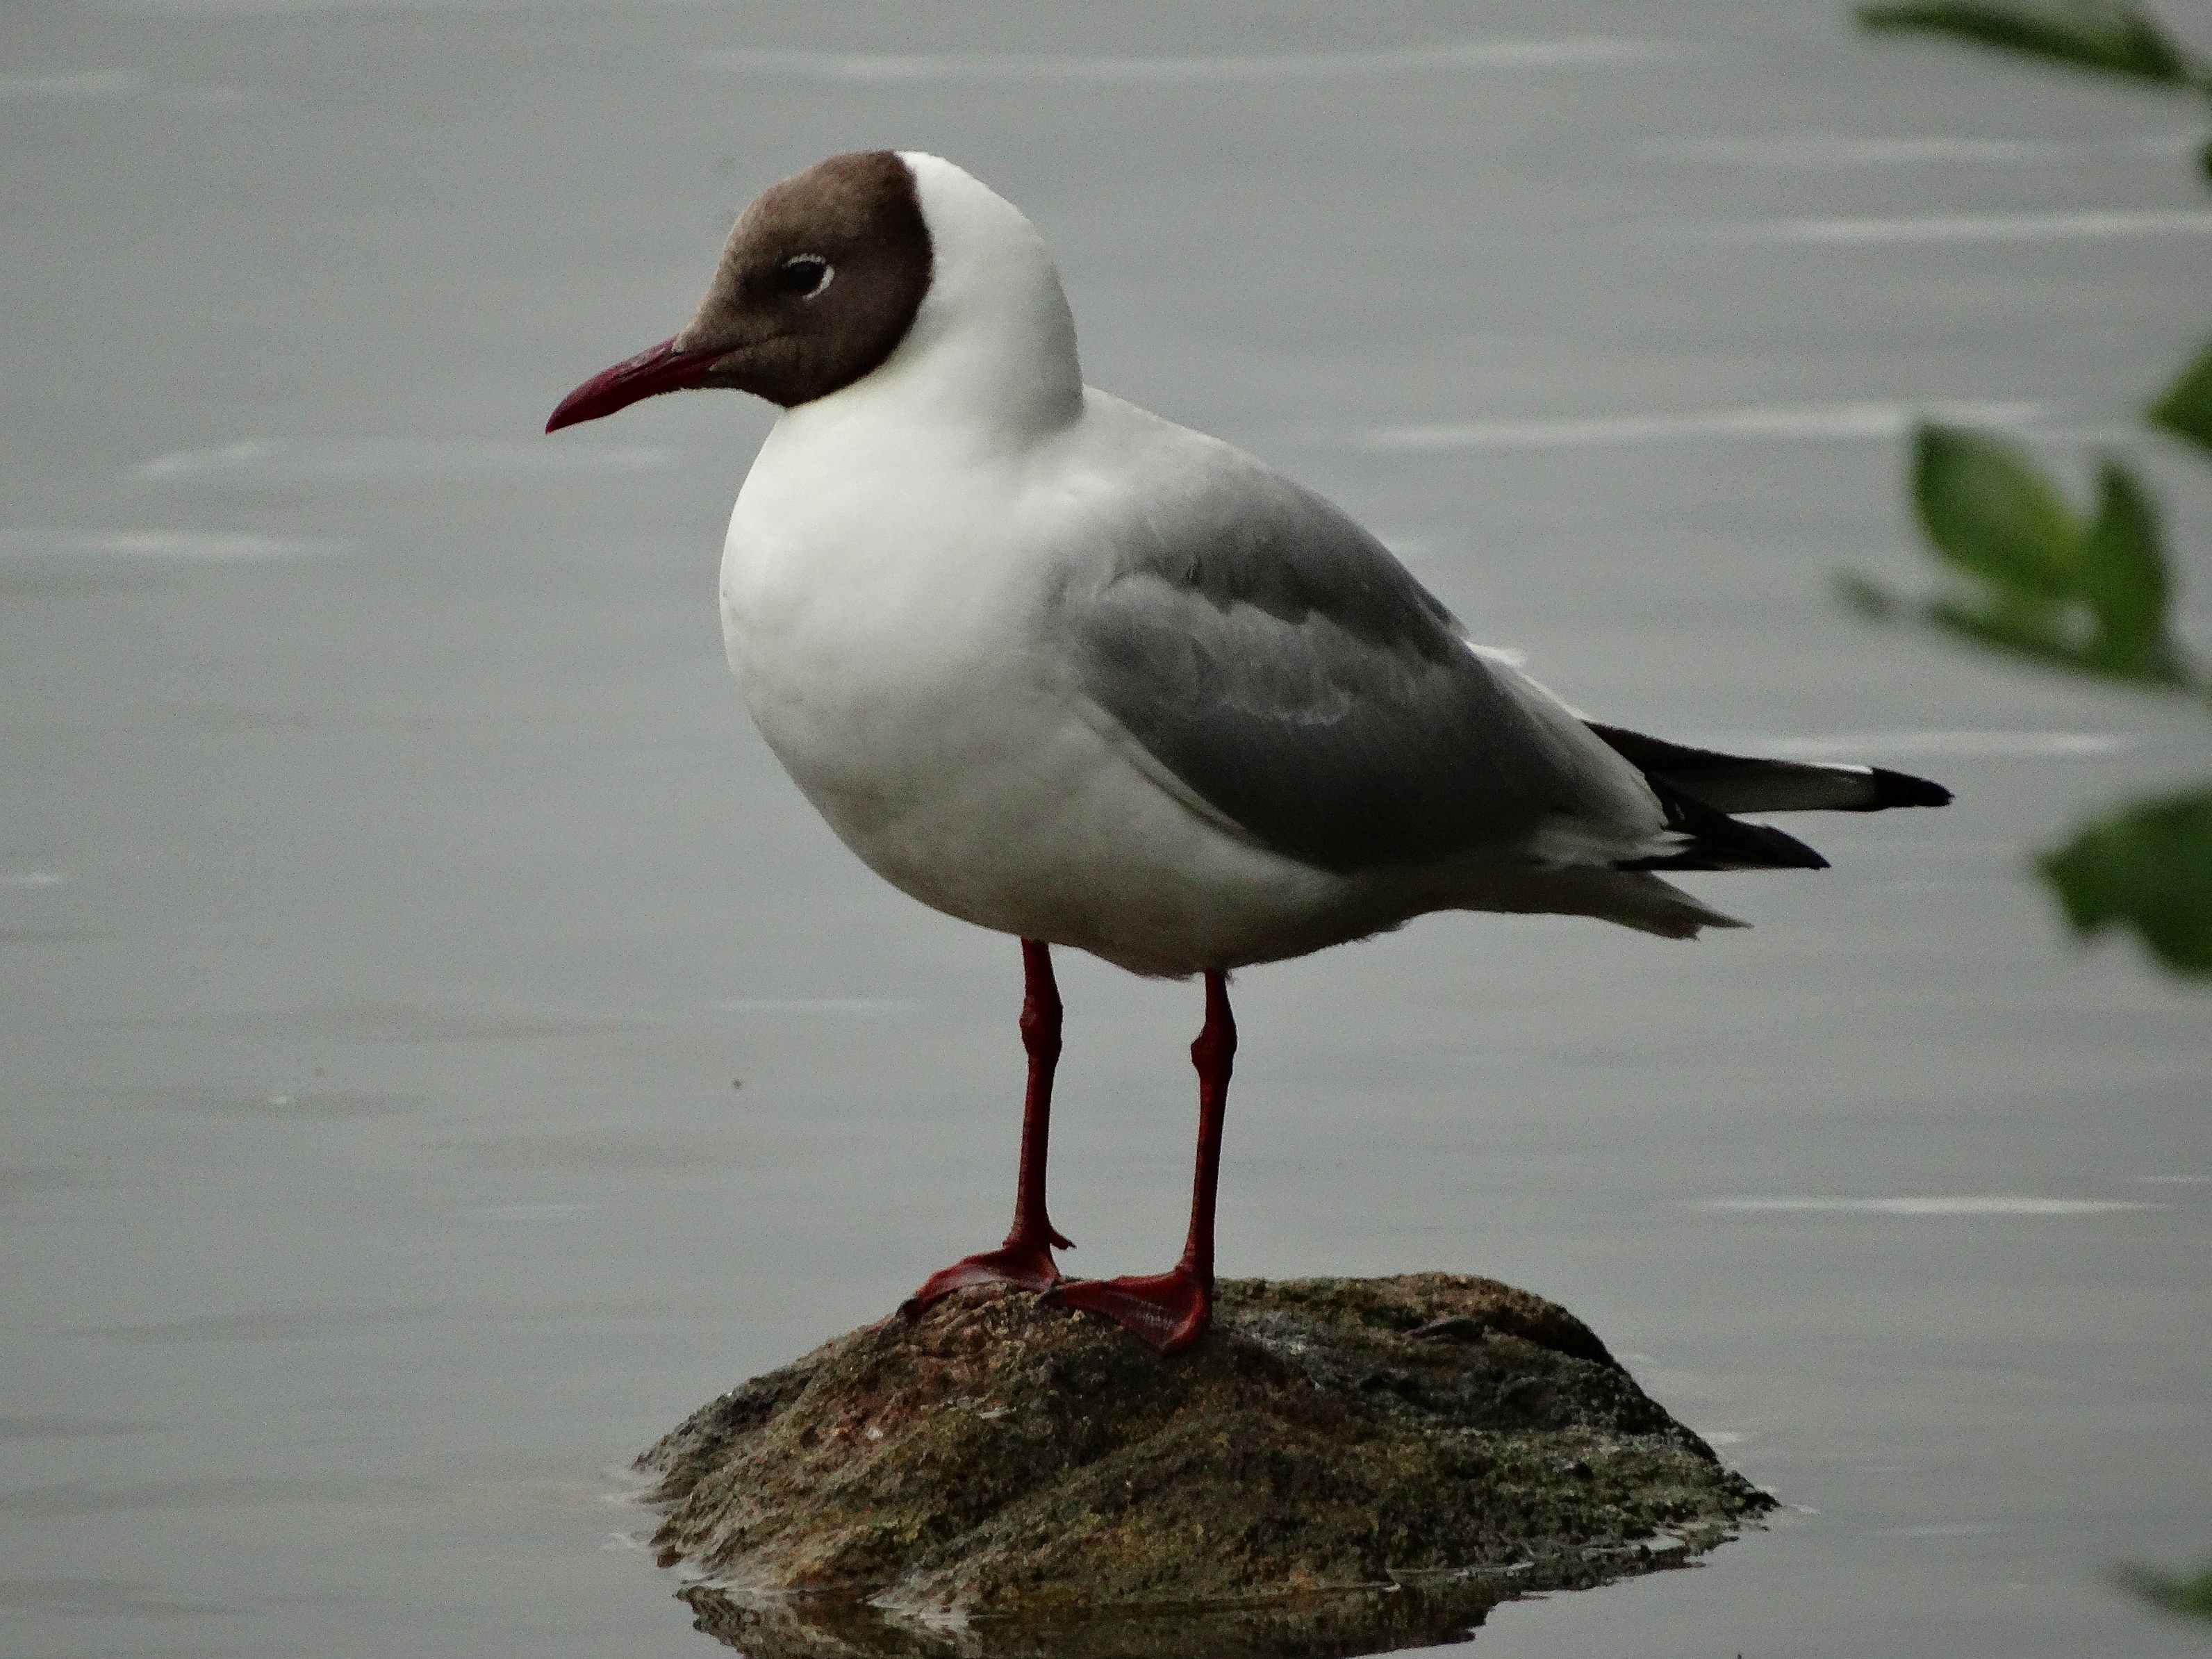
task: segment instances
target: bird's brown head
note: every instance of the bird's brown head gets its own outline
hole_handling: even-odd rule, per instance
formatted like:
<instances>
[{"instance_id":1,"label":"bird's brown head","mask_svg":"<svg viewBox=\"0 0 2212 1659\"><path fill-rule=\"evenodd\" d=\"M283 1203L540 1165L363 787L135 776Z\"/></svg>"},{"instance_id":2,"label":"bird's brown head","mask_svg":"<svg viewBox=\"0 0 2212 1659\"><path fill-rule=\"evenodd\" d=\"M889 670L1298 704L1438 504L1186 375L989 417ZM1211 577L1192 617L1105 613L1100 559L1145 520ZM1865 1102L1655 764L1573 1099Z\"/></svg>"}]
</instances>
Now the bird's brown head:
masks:
<instances>
[{"instance_id":1,"label":"bird's brown head","mask_svg":"<svg viewBox=\"0 0 2212 1659\"><path fill-rule=\"evenodd\" d=\"M768 190L744 212L731 234L713 280L692 320L676 336L592 378L563 398L547 422L547 431L605 416L647 396L685 388L711 386L745 390L787 409L824 397L857 381L881 366L904 337L930 284L932 244L910 170L899 155L881 151L836 155Z\"/></svg>"}]
</instances>

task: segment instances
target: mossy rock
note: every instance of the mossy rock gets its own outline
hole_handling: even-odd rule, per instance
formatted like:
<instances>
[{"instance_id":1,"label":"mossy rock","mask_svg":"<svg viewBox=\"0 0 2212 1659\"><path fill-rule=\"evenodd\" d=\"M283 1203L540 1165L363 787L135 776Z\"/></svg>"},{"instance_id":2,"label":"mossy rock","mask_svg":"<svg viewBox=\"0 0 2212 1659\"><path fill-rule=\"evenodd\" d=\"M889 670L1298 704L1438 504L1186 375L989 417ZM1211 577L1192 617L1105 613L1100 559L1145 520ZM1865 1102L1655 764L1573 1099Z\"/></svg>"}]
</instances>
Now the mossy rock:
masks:
<instances>
[{"instance_id":1,"label":"mossy rock","mask_svg":"<svg viewBox=\"0 0 2212 1659\"><path fill-rule=\"evenodd\" d=\"M1010 1292L963 1292L910 1324L894 1320L849 1334L705 1407L642 1456L669 1510L656 1536L664 1565L684 1562L700 1627L763 1659L871 1655L1353 1654L1444 1639L1505 1596L1682 1563L1772 1505L1642 1391L1587 1327L1555 1304L1492 1280L1430 1273L1386 1279L1222 1282L1212 1331L1185 1355L1164 1359L1111 1324Z\"/></svg>"}]
</instances>

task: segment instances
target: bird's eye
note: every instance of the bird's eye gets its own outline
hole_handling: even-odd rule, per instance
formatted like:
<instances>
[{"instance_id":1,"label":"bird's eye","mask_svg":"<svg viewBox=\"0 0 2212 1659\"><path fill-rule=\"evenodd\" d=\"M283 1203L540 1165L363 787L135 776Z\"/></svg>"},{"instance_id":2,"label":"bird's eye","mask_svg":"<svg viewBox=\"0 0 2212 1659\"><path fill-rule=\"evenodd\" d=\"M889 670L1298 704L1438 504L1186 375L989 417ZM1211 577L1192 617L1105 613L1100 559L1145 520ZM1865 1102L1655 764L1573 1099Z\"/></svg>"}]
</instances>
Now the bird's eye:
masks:
<instances>
[{"instance_id":1,"label":"bird's eye","mask_svg":"<svg viewBox=\"0 0 2212 1659\"><path fill-rule=\"evenodd\" d=\"M816 255L797 255L785 259L775 268L775 283L779 291L792 297L808 299L817 296L828 287L834 275L834 270L829 261Z\"/></svg>"}]
</instances>

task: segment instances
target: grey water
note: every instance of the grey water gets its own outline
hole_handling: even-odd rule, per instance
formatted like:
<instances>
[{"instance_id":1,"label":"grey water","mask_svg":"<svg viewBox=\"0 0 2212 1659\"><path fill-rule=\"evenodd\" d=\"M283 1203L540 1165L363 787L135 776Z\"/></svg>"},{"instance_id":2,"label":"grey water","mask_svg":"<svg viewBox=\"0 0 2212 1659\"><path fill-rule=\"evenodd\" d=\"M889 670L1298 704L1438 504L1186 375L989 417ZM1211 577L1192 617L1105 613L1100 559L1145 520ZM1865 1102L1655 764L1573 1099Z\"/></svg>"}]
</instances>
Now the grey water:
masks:
<instances>
[{"instance_id":1,"label":"grey water","mask_svg":"<svg viewBox=\"0 0 2212 1659\"><path fill-rule=\"evenodd\" d=\"M60 0L0 9L0 1649L22 1657L710 1653L647 1552L626 1461L702 1400L889 1309L928 1270L1004 1229L1018 1108L1017 954L880 886L818 824L745 723L721 661L713 589L723 518L767 416L736 395L668 398L553 441L535 434L561 393L683 321L737 208L829 151L895 144L948 154L1026 208L1061 262L1093 381L1267 456L1370 522L1472 626L1595 715L1678 737L1887 762L1952 784L1950 811L1800 821L1832 872L1694 878L1753 930L1674 945L1571 921L1437 917L1382 941L1245 975L1220 1223L1225 1273L1483 1272L1563 1301L1785 1511L1696 1571L1498 1607L1476 1638L1490 1655L2185 1654L2203 1639L2133 1602L2112 1571L2212 1552L2212 1006L2118 946L2074 947L2026 864L2100 803L2208 770L2202 714L2063 684L1844 615L1835 571L1921 580L1899 489L1903 426L1920 409L2016 430L2081 477L2100 447L2136 456L2166 492L2196 638L2212 641L2212 489L2132 413L2204 335L2212 201L2191 173L2202 109L1944 50L1859 40L1838 3L811 7L345 0ZM1089 1273L1164 1266L1187 1193L1195 994L1070 959L1054 1209ZM2161 9L2212 45L2212 6Z\"/></svg>"}]
</instances>

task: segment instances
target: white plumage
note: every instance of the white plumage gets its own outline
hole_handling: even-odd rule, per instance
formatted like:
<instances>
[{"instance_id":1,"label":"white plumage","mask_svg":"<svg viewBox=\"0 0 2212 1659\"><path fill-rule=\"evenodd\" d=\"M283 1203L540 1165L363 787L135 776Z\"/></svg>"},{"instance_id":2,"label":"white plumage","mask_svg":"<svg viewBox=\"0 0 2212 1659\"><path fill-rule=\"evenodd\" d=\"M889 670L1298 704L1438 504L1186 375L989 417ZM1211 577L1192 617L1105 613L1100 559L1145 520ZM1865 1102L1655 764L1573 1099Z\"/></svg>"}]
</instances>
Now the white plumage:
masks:
<instances>
[{"instance_id":1,"label":"white plumage","mask_svg":"<svg viewBox=\"0 0 2212 1659\"><path fill-rule=\"evenodd\" d=\"M720 584L730 663L760 730L809 799L869 866L915 898L981 927L1078 946L1142 974L1181 974L1295 956L1444 908L1587 914L1672 935L1728 921L1652 876L1609 864L1663 851L1673 834L1650 785L1565 705L1495 655L1468 659L1524 714L1525 720L1481 735L1499 776L1567 776L1572 806L1514 829L1539 803L1493 799L1494 836L1470 823L1465 851L1431 864L1334 872L1274 850L1172 772L1086 686L1073 629L1115 581L1171 635L1211 605L1206 595L1127 574L1148 549L1243 506L1284 517L1349 605L1381 550L1331 509L1240 452L1081 385L1072 323L1054 266L1026 217L948 161L908 155L937 260L930 289L905 340L876 372L832 396L784 411L755 461L732 514ZM1325 678L1335 655L1380 648L1312 625L1276 629L1275 648L1309 656Z\"/></svg>"}]
</instances>

